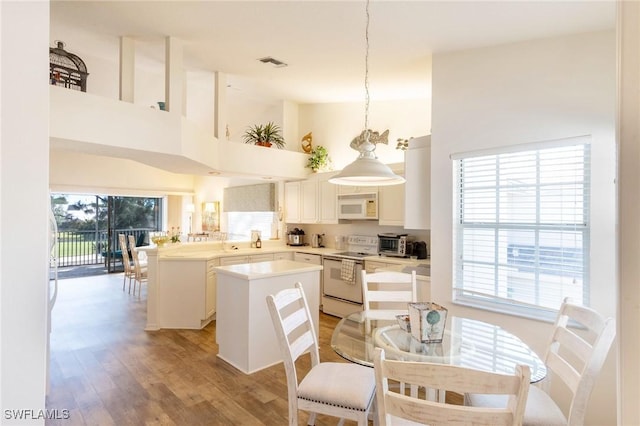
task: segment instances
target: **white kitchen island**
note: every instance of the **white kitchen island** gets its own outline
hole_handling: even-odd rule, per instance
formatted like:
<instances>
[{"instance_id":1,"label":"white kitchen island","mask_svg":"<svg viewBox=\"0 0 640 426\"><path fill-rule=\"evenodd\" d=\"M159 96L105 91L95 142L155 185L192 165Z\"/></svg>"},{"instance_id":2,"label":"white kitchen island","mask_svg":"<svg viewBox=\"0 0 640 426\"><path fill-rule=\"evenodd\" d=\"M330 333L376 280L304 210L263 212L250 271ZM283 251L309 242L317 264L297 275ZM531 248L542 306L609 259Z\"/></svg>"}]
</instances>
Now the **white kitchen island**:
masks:
<instances>
[{"instance_id":1,"label":"white kitchen island","mask_svg":"<svg viewBox=\"0 0 640 426\"><path fill-rule=\"evenodd\" d=\"M217 275L217 294L216 339L219 346L218 356L246 374L250 374L283 361L273 325L267 306L266 297L287 288L293 288L296 282L301 282L306 296L317 333L319 332L319 285L322 266L286 260L271 261L216 267Z\"/></svg>"}]
</instances>

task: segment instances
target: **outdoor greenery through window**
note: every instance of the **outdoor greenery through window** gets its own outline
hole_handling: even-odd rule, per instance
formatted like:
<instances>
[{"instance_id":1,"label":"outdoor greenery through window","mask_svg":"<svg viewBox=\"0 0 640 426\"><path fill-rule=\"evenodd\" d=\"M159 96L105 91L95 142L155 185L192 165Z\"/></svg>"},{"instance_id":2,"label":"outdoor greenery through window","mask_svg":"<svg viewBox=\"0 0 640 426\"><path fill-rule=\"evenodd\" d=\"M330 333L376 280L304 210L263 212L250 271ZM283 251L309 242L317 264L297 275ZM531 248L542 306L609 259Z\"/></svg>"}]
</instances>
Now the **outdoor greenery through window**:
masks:
<instances>
[{"instance_id":1,"label":"outdoor greenery through window","mask_svg":"<svg viewBox=\"0 0 640 426\"><path fill-rule=\"evenodd\" d=\"M454 298L456 302L483 308L538 318L556 315L549 310L557 310L565 296L589 305L589 230L590 150L588 138L582 137L531 145L493 152L463 154L454 156L455 185L454 262Z\"/></svg>"},{"instance_id":2,"label":"outdoor greenery through window","mask_svg":"<svg viewBox=\"0 0 640 426\"><path fill-rule=\"evenodd\" d=\"M128 197L74 194L58 194L51 194L51 206L58 228L59 266L108 264L110 271L120 265L121 259L117 239L119 233L135 235L138 246L148 244L149 232L161 229L162 223L161 217L162 205L162 198Z\"/></svg>"}]
</instances>

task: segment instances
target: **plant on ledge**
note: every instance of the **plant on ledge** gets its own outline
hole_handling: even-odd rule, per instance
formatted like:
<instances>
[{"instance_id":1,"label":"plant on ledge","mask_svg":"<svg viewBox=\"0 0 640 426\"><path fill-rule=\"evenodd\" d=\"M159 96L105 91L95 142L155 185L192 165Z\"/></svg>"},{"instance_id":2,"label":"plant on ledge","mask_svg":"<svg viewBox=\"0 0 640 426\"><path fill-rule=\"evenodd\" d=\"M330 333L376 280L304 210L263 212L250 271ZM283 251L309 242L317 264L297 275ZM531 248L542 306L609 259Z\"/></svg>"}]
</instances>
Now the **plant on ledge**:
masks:
<instances>
[{"instance_id":1,"label":"plant on ledge","mask_svg":"<svg viewBox=\"0 0 640 426\"><path fill-rule=\"evenodd\" d=\"M306 167L311 168L313 172L331 170L331 160L325 147L321 146L316 146L311 152Z\"/></svg>"},{"instance_id":2,"label":"plant on ledge","mask_svg":"<svg viewBox=\"0 0 640 426\"><path fill-rule=\"evenodd\" d=\"M268 147L275 145L278 149L282 149L286 144L282 135L280 127L272 122L268 122L267 124L261 125L257 124L248 127L243 136L244 143Z\"/></svg>"}]
</instances>

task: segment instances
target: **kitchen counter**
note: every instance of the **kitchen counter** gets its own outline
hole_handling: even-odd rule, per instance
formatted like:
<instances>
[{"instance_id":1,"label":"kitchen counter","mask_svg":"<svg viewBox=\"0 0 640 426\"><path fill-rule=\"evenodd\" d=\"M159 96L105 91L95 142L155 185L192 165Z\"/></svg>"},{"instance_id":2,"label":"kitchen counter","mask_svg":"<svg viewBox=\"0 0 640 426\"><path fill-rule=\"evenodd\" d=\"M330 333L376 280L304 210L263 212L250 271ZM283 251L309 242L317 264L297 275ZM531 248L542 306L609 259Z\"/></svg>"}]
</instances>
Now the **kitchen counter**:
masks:
<instances>
[{"instance_id":1,"label":"kitchen counter","mask_svg":"<svg viewBox=\"0 0 640 426\"><path fill-rule=\"evenodd\" d=\"M229 275L248 280L260 279L286 275L290 275L293 273L318 271L322 270L322 266L287 260L279 260L275 261L271 261L243 264L215 267L216 270L219 275Z\"/></svg>"},{"instance_id":2,"label":"kitchen counter","mask_svg":"<svg viewBox=\"0 0 640 426\"><path fill-rule=\"evenodd\" d=\"M391 264L409 266L430 265L430 258L424 259L418 259L404 258L388 256L379 256L369 256L364 258L365 261L376 261Z\"/></svg>"},{"instance_id":3,"label":"kitchen counter","mask_svg":"<svg viewBox=\"0 0 640 426\"><path fill-rule=\"evenodd\" d=\"M156 249L159 257L164 260L182 260L186 259L201 260L209 260L223 257L252 255L287 252L300 252L314 254L331 254L340 251L332 248L314 248L310 246L289 246L280 244L268 246L261 248L251 248L247 247L235 249L226 248L222 249L220 243L183 243L170 245ZM225 246L231 246L231 243L225 243ZM154 250L150 246L147 251Z\"/></svg>"}]
</instances>

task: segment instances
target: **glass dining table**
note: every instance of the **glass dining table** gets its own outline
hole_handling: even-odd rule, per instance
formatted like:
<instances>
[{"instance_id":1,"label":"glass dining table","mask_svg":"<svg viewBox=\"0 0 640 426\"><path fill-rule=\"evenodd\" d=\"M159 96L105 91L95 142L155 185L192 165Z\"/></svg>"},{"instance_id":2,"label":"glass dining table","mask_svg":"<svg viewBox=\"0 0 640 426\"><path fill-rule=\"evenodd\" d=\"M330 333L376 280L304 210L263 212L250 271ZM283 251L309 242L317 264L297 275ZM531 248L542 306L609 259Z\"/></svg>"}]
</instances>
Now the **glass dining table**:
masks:
<instances>
[{"instance_id":1,"label":"glass dining table","mask_svg":"<svg viewBox=\"0 0 640 426\"><path fill-rule=\"evenodd\" d=\"M546 377L546 367L538 355L526 344L516 336L496 325L476 320L448 315L446 322L444 336L441 343L422 343L400 327L395 316L403 312L372 310L368 314L364 311L356 312L345 317L336 325L330 342L334 351L346 360L373 368L373 354L376 347L384 348L387 359L441 363L505 374L513 374L516 365L521 364L529 366L531 370L531 383L538 382Z\"/></svg>"}]
</instances>

